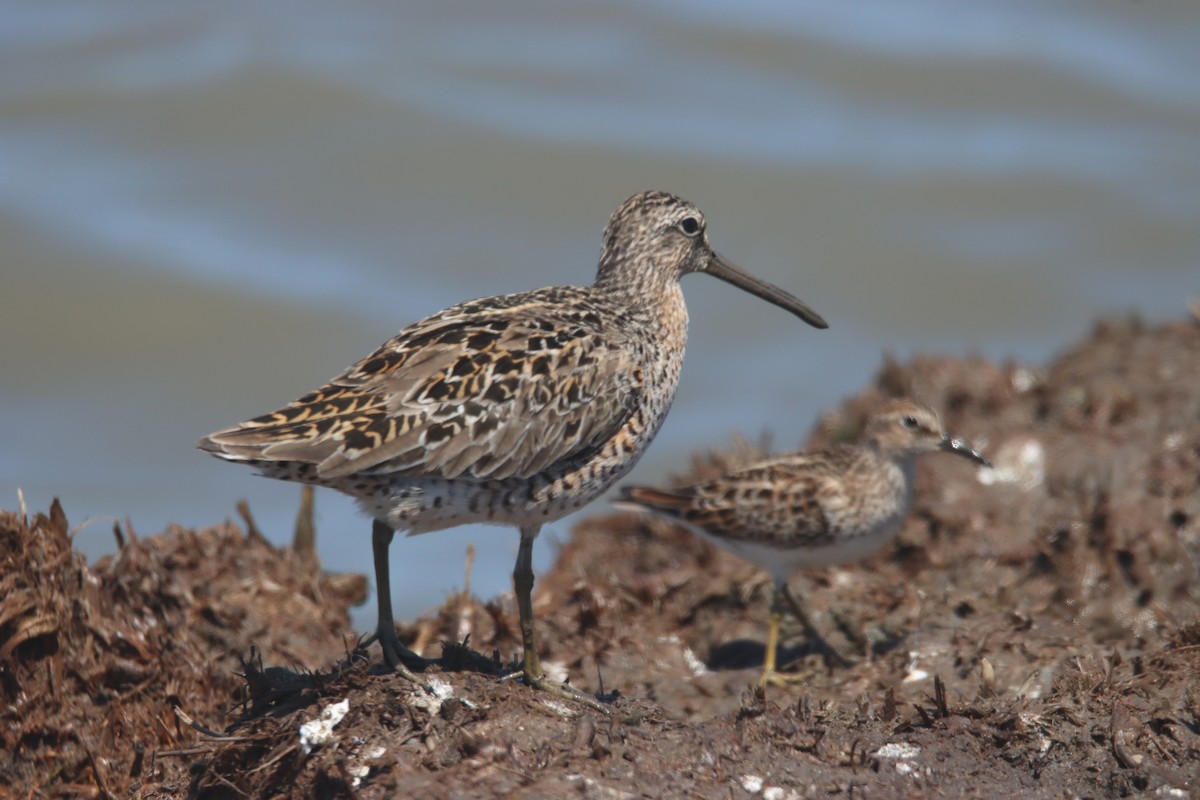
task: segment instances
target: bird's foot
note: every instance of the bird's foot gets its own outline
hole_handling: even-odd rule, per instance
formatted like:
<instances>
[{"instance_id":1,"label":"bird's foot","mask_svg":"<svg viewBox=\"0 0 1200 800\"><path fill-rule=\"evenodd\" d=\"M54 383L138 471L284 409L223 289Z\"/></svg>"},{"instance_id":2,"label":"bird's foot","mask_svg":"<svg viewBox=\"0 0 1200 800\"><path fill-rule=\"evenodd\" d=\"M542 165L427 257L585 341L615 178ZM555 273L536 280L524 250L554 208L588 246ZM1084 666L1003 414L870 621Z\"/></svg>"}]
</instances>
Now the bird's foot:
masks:
<instances>
[{"instance_id":1,"label":"bird's foot","mask_svg":"<svg viewBox=\"0 0 1200 800\"><path fill-rule=\"evenodd\" d=\"M389 627L377 631L361 643L360 647L365 648L378 641L382 650L385 664L392 670L406 679L425 688L429 689L425 682L412 671L411 667L416 667L422 669L438 661L424 658L400 643L393 629Z\"/></svg>"},{"instance_id":2,"label":"bird's foot","mask_svg":"<svg viewBox=\"0 0 1200 800\"><path fill-rule=\"evenodd\" d=\"M521 679L528 685L556 696L567 701L579 703L599 713L611 716L612 710L595 696L564 683L551 679L544 674L537 676L532 676L525 670L519 670L500 677L500 682Z\"/></svg>"},{"instance_id":3,"label":"bird's foot","mask_svg":"<svg viewBox=\"0 0 1200 800\"><path fill-rule=\"evenodd\" d=\"M773 670L764 670L759 683L760 687L767 688L768 686L783 687L806 682L815 675L811 670L792 673L783 673Z\"/></svg>"}]
</instances>

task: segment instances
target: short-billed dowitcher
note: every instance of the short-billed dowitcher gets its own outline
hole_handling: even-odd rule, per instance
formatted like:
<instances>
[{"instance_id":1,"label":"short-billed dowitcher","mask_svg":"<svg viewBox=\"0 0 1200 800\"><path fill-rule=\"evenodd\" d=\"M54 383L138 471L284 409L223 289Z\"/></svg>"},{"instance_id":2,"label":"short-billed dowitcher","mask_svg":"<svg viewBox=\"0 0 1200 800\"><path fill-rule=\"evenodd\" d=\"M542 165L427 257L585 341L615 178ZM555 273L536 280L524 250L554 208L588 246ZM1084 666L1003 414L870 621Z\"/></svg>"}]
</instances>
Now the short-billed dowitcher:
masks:
<instances>
[{"instance_id":1,"label":"short-billed dowitcher","mask_svg":"<svg viewBox=\"0 0 1200 800\"><path fill-rule=\"evenodd\" d=\"M776 671L778 634L785 598L813 643L823 645L832 656L841 659L821 638L787 585L787 579L797 568L838 565L862 559L888 542L900 529L912 503L915 458L922 454L940 450L958 454L990 467L989 462L978 451L945 433L935 412L905 399L890 402L869 419L861 443L774 457L700 483L672 490L625 486L617 504L655 512L681 522L706 539L771 573L775 584L761 685L783 681Z\"/></svg>"},{"instance_id":2,"label":"short-billed dowitcher","mask_svg":"<svg viewBox=\"0 0 1200 800\"><path fill-rule=\"evenodd\" d=\"M646 192L629 197L613 214L605 230L596 279L592 286L562 286L465 302L409 326L332 381L284 407L202 438L199 447L221 458L254 466L265 476L331 487L352 496L374 520L372 537L379 615L377 633L387 664L412 678L404 664L421 660L399 643L393 623L387 551L396 529L417 535L475 521L517 526L521 535L513 576L523 638L523 674L530 684L574 695L545 678L534 641L531 548L541 526L587 504L633 467L660 427L674 397L684 353L687 315L679 280L689 272L707 273L792 312L814 327L827 328L823 319L792 295L746 273L711 249L704 217L694 205L666 192Z\"/></svg>"}]
</instances>

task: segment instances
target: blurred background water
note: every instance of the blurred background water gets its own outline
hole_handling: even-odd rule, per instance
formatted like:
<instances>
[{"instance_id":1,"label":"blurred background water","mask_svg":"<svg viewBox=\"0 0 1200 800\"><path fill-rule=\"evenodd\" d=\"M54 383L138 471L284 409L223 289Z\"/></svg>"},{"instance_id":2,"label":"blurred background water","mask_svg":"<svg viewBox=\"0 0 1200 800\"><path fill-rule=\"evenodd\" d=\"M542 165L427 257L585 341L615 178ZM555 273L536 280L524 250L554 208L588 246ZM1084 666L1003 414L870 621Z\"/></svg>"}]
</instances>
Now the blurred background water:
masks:
<instances>
[{"instance_id":1,"label":"blurred background water","mask_svg":"<svg viewBox=\"0 0 1200 800\"><path fill-rule=\"evenodd\" d=\"M354 2L78 2L8 4L0 34L0 506L15 509L20 486L32 511L60 496L89 556L112 549L111 518L128 518L140 534L218 522L245 496L270 539L288 542L300 489L206 457L192 447L197 436L282 404L328 379L408 323L463 299L563 283L590 283L606 218L621 200L638 189L669 189L694 201L707 213L713 245L739 264L802 297L832 323L825 333L702 275L685 280L693 329L676 408L633 478L652 483L685 466L688 452L768 430L779 449L799 444L820 412L866 384L885 352L975 353L1038 364L1082 334L1099 314L1132 311L1152 320L1181 317L1200 286L1200 5L1191 0L759 2ZM510 529L471 527L397 542L391 551L398 616L411 617L461 586L465 547L477 544L473 590L484 598L508 590L517 537ZM318 550L327 569L370 571L369 525L340 494L318 492ZM544 571L571 518L545 528L534 567ZM372 602L354 620L364 630L375 622Z\"/></svg>"}]
</instances>

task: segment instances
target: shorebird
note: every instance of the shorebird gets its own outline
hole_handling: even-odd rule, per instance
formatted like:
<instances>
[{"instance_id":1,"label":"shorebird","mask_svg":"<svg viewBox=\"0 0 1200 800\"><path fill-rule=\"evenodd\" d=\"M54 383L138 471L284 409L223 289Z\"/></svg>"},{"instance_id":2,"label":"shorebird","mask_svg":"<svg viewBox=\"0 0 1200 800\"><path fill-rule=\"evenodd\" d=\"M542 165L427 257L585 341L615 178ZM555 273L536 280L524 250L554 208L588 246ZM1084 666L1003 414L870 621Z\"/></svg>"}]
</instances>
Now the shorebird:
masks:
<instances>
[{"instance_id":1,"label":"shorebird","mask_svg":"<svg viewBox=\"0 0 1200 800\"><path fill-rule=\"evenodd\" d=\"M788 587L787 580L797 568L831 566L857 561L878 550L899 532L912 504L915 461L922 454L938 451L955 453L988 467L987 459L964 442L947 434L933 410L906 400L892 400L868 420L861 443L773 457L712 479L672 490L626 486L617 505L660 514L683 523L695 533L771 574L775 584L761 685L785 681L776 671L776 653L784 599L802 624L812 644L818 644L837 660L846 663L821 637Z\"/></svg>"},{"instance_id":2,"label":"shorebird","mask_svg":"<svg viewBox=\"0 0 1200 800\"><path fill-rule=\"evenodd\" d=\"M580 700L579 694L546 678L537 654L532 611L532 545L541 527L589 503L632 468L659 430L675 394L684 353L688 319L679 279L693 271L712 275L789 311L816 328L828 327L824 320L796 297L741 270L710 247L705 219L695 205L667 192L644 192L626 199L606 226L595 282L589 286L561 286L465 302L412 324L324 386L279 409L202 438L197 446L218 457L255 467L265 476L329 487L351 495L373 520L372 538L378 605L377 637L387 665L416 681L407 665L425 662L398 642L392 612L387 550L397 529L416 535L476 521L517 526L521 537L513 575L523 640L523 674L527 683Z\"/></svg>"}]
</instances>

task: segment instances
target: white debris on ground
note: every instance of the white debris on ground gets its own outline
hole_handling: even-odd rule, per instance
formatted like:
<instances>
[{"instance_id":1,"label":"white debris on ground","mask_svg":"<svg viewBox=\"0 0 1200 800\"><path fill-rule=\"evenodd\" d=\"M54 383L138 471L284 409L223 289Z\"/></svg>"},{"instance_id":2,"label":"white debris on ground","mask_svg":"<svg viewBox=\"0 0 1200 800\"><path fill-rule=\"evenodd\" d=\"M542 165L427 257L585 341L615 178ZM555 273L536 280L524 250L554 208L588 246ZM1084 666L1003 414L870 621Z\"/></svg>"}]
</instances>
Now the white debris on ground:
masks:
<instances>
[{"instance_id":1,"label":"white debris on ground","mask_svg":"<svg viewBox=\"0 0 1200 800\"><path fill-rule=\"evenodd\" d=\"M983 468L976 470L977 478L981 484L988 485L1003 484L1014 484L1026 490L1031 490L1043 485L1045 478L1045 454L1043 445L1038 439L1031 437L1019 437L1004 443L993 453L989 453L993 463L993 468Z\"/></svg>"},{"instance_id":2,"label":"white debris on ground","mask_svg":"<svg viewBox=\"0 0 1200 800\"><path fill-rule=\"evenodd\" d=\"M1041 381L1036 373L1027 368L1016 368L1012 375L1011 382L1014 389L1019 393L1024 393L1029 391L1038 386Z\"/></svg>"},{"instance_id":3,"label":"white debris on ground","mask_svg":"<svg viewBox=\"0 0 1200 800\"><path fill-rule=\"evenodd\" d=\"M751 774L743 775L740 782L743 789L753 794L757 794L762 791L763 785L763 779L759 776Z\"/></svg>"},{"instance_id":4,"label":"white debris on ground","mask_svg":"<svg viewBox=\"0 0 1200 800\"><path fill-rule=\"evenodd\" d=\"M570 674L566 662L546 659L541 661L543 671L546 677L551 680L560 683L565 684L569 683Z\"/></svg>"},{"instance_id":5,"label":"white debris on ground","mask_svg":"<svg viewBox=\"0 0 1200 800\"><path fill-rule=\"evenodd\" d=\"M907 775L916 772L916 766L910 762L920 754L920 747L907 743L890 743L882 746L873 753L875 757L895 761L894 767L898 774Z\"/></svg>"},{"instance_id":6,"label":"white debris on ground","mask_svg":"<svg viewBox=\"0 0 1200 800\"><path fill-rule=\"evenodd\" d=\"M349 702L347 698L342 701L325 706L318 718L305 723L300 726L299 734L301 747L306 755L310 754L314 749L326 743L332 736L334 727L339 724L349 711Z\"/></svg>"},{"instance_id":7,"label":"white debris on ground","mask_svg":"<svg viewBox=\"0 0 1200 800\"><path fill-rule=\"evenodd\" d=\"M874 755L880 758L899 759L910 759L914 758L920 754L920 747L909 743L889 743L882 746L874 752Z\"/></svg>"},{"instance_id":8,"label":"white debris on ground","mask_svg":"<svg viewBox=\"0 0 1200 800\"><path fill-rule=\"evenodd\" d=\"M347 772L352 776L351 786L355 788L359 787L364 779L370 774L371 766L367 762L375 761L381 758L387 752L387 748L381 745L376 745L361 755L363 762L353 763L347 767Z\"/></svg>"},{"instance_id":9,"label":"white debris on ground","mask_svg":"<svg viewBox=\"0 0 1200 800\"><path fill-rule=\"evenodd\" d=\"M444 701L453 697L453 688L450 683L435 677L431 677L424 686L419 685L415 687L412 698L413 705L427 712L431 717L437 716ZM469 707L473 705L464 700L462 702Z\"/></svg>"},{"instance_id":10,"label":"white debris on ground","mask_svg":"<svg viewBox=\"0 0 1200 800\"><path fill-rule=\"evenodd\" d=\"M551 698L540 698L543 706L551 711L563 719L572 719L579 716L579 711L565 703Z\"/></svg>"},{"instance_id":11,"label":"white debris on ground","mask_svg":"<svg viewBox=\"0 0 1200 800\"><path fill-rule=\"evenodd\" d=\"M356 788L361 784L362 779L368 776L370 772L370 767L365 764L356 764L347 767L347 773L353 778L351 785Z\"/></svg>"},{"instance_id":12,"label":"white debris on ground","mask_svg":"<svg viewBox=\"0 0 1200 800\"><path fill-rule=\"evenodd\" d=\"M912 650L909 653L909 657L906 674L902 680L903 683L912 683L926 680L930 677L930 673L926 670L920 667L919 664L922 659L931 659L935 658L940 654L935 650L928 650L924 651Z\"/></svg>"},{"instance_id":13,"label":"white debris on ground","mask_svg":"<svg viewBox=\"0 0 1200 800\"><path fill-rule=\"evenodd\" d=\"M578 787L581 796L590 800L594 798L598 800L635 800L639 795L617 788L604 785L593 779L580 774L570 774L566 776L566 780Z\"/></svg>"},{"instance_id":14,"label":"white debris on ground","mask_svg":"<svg viewBox=\"0 0 1200 800\"><path fill-rule=\"evenodd\" d=\"M740 778L739 785L746 791L754 795L758 795L767 800L801 800L802 796L800 792L794 789L788 790L780 786L767 786L763 778L753 774L746 774Z\"/></svg>"},{"instance_id":15,"label":"white debris on ground","mask_svg":"<svg viewBox=\"0 0 1200 800\"><path fill-rule=\"evenodd\" d=\"M683 644L682 640L677 635L659 636L658 639L660 643L671 645L679 648L681 652L684 662L689 671L695 676L701 676L707 674L709 671L707 667L696 655L692 649Z\"/></svg>"}]
</instances>

